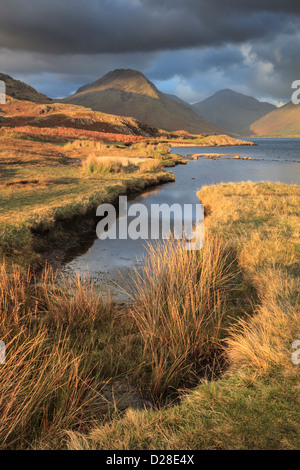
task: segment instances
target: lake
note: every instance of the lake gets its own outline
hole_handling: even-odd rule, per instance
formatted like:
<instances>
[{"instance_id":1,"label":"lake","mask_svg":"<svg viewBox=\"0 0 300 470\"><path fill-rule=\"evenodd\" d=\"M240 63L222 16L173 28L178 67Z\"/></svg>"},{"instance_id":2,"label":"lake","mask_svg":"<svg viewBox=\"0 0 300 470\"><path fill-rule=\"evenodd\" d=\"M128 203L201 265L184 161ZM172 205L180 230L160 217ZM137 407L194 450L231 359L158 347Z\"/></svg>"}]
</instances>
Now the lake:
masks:
<instances>
[{"instance_id":1,"label":"lake","mask_svg":"<svg viewBox=\"0 0 300 470\"><path fill-rule=\"evenodd\" d=\"M166 203L170 205L175 203L186 204L199 202L196 193L204 185L218 184L222 182L261 181L279 182L291 184L300 182L300 154L300 139L249 139L258 145L253 146L233 147L184 147L172 149L172 153L176 153L180 155L189 154L213 153L223 155L220 159L214 160L202 158L195 160L188 161L186 165L179 165L171 169L177 180L173 183L168 183L145 192L131 199L129 205L135 203L143 203L150 210L151 205ZM141 259L146 252L146 242L142 240L99 240L96 235L85 252L79 254L66 264L63 271L68 274L79 273L83 276L88 274L96 284L101 285L107 283L111 284L111 279L120 282L119 271L125 278L129 268L137 264L137 259ZM258 160L235 160L231 158L236 155L250 157Z\"/></svg>"}]
</instances>

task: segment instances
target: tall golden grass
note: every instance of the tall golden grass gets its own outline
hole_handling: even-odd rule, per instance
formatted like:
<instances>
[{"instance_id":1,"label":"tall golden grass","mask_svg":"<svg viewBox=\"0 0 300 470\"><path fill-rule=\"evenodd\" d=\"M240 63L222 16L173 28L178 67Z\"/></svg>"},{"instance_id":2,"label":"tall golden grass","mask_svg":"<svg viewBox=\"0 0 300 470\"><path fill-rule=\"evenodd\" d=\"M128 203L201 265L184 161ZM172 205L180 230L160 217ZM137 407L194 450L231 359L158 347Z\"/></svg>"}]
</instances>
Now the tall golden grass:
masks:
<instances>
[{"instance_id":1,"label":"tall golden grass","mask_svg":"<svg viewBox=\"0 0 300 470\"><path fill-rule=\"evenodd\" d=\"M49 443L53 437L58 438L59 433L68 428L78 429L88 423L93 413L95 416L97 404L91 396L93 379L89 364L89 359L83 354L78 356L72 352L67 335L60 330L54 341L50 341L46 329L37 325L35 329L28 329L24 327L17 333L4 336L7 350L7 360L6 365L0 367L0 438L1 448L25 448L36 438L41 438L45 433Z\"/></svg>"},{"instance_id":2,"label":"tall golden grass","mask_svg":"<svg viewBox=\"0 0 300 470\"><path fill-rule=\"evenodd\" d=\"M6 342L7 360L6 366L0 366L0 446L10 448L27 448L35 442L48 442L49 447L56 446L61 434L66 430L87 430L94 419L102 419L107 408L103 403L101 392L103 382L120 373L131 376L137 387L144 388L156 403L160 403L166 392L172 392L180 386L193 383L203 364L208 359L212 349L219 346L222 316L226 313L226 293L232 284L232 275L229 258L219 240L207 242L203 252L187 252L181 244L172 240L155 247L150 247L144 270L133 272L131 290L132 303L122 314L110 296L97 292L91 282L75 278L69 279L46 267L38 280L29 270L25 273L15 266L9 271L3 264L0 274L0 339ZM101 351L105 343L106 353Z\"/></svg>"},{"instance_id":3,"label":"tall golden grass","mask_svg":"<svg viewBox=\"0 0 300 470\"><path fill-rule=\"evenodd\" d=\"M237 251L239 264L245 275L255 287L259 301L251 317L243 318L230 333L227 343L232 369L241 368L252 370L255 377L266 375L277 369L278 372L284 370L286 375L296 373L290 357L291 344L300 334L300 311L299 250L299 212L300 190L297 185L289 185L265 183L254 183L229 184L202 188L198 196L213 211L214 217L210 217L207 223L208 229L213 233L223 232L228 244Z\"/></svg>"},{"instance_id":4,"label":"tall golden grass","mask_svg":"<svg viewBox=\"0 0 300 470\"><path fill-rule=\"evenodd\" d=\"M147 257L144 261L142 271L138 268L134 270L128 292L133 300L131 314L138 327L143 345L143 360L151 370L151 393L154 400L159 400L166 391L177 388L187 382L193 383L205 359L206 363L213 349L219 347L222 318L226 313L228 291L233 282L234 274L231 261L225 247L221 244L220 239L207 239L203 249L199 251L187 251L182 242L171 239L156 245L149 245Z\"/></svg>"},{"instance_id":5,"label":"tall golden grass","mask_svg":"<svg viewBox=\"0 0 300 470\"><path fill-rule=\"evenodd\" d=\"M157 171L162 170L162 163L161 161L153 160L149 160L147 161L142 162L138 165L140 166L140 171L141 173L148 172L153 172Z\"/></svg>"},{"instance_id":6,"label":"tall golden grass","mask_svg":"<svg viewBox=\"0 0 300 470\"><path fill-rule=\"evenodd\" d=\"M206 221L208 235L202 252L187 252L179 242L169 241L150 248L143 267L134 271L126 289L132 301L125 311L117 310L109 296L106 300L93 288L92 283L60 277L47 268L38 281L30 271L23 273L15 266L10 271L3 265L0 272L0 338L7 344L7 364L0 367L0 447L12 448L47 447L61 447L60 438L68 434L70 448L146 448L186 448L192 445L196 448L242 448L297 447L296 421L299 368L291 362L291 343L299 337L299 256L297 245L299 238L299 188L293 186L249 183L205 188L200 193L201 200L215 214ZM115 419L103 426L103 400L99 399L103 380L122 373L148 392L156 403L163 403L166 394L184 386L195 384L207 371L206 365L220 347L220 343L227 345L226 352L230 361L227 373L215 383L204 382L176 407L144 413L128 411L122 419ZM252 295L254 287L256 292L251 315L245 316L245 298ZM234 321L228 325L229 316L234 316Z\"/></svg>"},{"instance_id":7,"label":"tall golden grass","mask_svg":"<svg viewBox=\"0 0 300 470\"><path fill-rule=\"evenodd\" d=\"M170 145L165 143L160 143L156 144L154 143L140 142L142 143L138 143L131 145L130 150L134 151L138 151L143 155L141 156L146 156L161 160L166 156L170 154Z\"/></svg>"},{"instance_id":8,"label":"tall golden grass","mask_svg":"<svg viewBox=\"0 0 300 470\"><path fill-rule=\"evenodd\" d=\"M110 173L124 173L132 171L137 168L136 166L131 163L127 160L123 161L120 159L113 158L97 157L92 154L83 162L83 168L85 173L89 175L98 175L96 174L106 175Z\"/></svg>"},{"instance_id":9,"label":"tall golden grass","mask_svg":"<svg viewBox=\"0 0 300 470\"><path fill-rule=\"evenodd\" d=\"M159 143L156 147L156 149L159 153L164 154L169 154L170 152L170 144L163 143Z\"/></svg>"},{"instance_id":10,"label":"tall golden grass","mask_svg":"<svg viewBox=\"0 0 300 470\"><path fill-rule=\"evenodd\" d=\"M96 392L97 378L96 364L92 360L92 340L96 325L103 325L106 320L113 324L114 311L111 299L103 300L102 296L94 292L91 285L75 280L58 279L50 268L46 268L40 281L29 271L25 274L16 266L10 271L3 265L0 269L0 338L6 345L6 364L0 366L0 448L28 448L29 443L46 435L49 443L53 437L57 440L63 429L71 428L75 429L84 428L91 421L92 417L103 413L103 405L99 400L99 393ZM86 340L86 335L91 335L90 340Z\"/></svg>"},{"instance_id":11,"label":"tall golden grass","mask_svg":"<svg viewBox=\"0 0 300 470\"><path fill-rule=\"evenodd\" d=\"M101 150L105 150L110 147L108 146L110 145L97 141L93 140L89 140L81 139L83 140L75 139L74 141L66 143L64 148L68 150L71 149L88 149Z\"/></svg>"},{"instance_id":12,"label":"tall golden grass","mask_svg":"<svg viewBox=\"0 0 300 470\"><path fill-rule=\"evenodd\" d=\"M216 449L255 449L276 450L299 449L299 366L292 362L292 343L300 337L299 231L300 225L299 210L300 186L265 183L240 183L205 187L199 193L200 200L211 214L206 220L206 228L209 239L220 235L236 258L234 265L239 265L240 289L230 299L232 322L225 331L224 342L229 359L228 370L216 381L204 381L197 389L187 393L179 405L149 412L129 410L124 416L104 425L96 425L90 433L69 432L67 437L69 449ZM162 293L155 298L156 290L152 287L152 275L148 281L153 296L148 300L148 286L143 277L137 284L141 292L135 296L141 300L141 314L138 308L133 312L141 326L147 358L154 342L162 348L164 353L167 342L159 341L163 337L168 337L169 325L165 319L178 318L160 306L168 305L168 296L175 287L167 280L176 278L176 272L170 278L166 276ZM190 272L181 271L181 262L176 261L184 286ZM252 307L245 313L245 296L252 296L254 291ZM161 272L172 272L163 262ZM157 315L152 318L150 306L157 311Z\"/></svg>"}]
</instances>

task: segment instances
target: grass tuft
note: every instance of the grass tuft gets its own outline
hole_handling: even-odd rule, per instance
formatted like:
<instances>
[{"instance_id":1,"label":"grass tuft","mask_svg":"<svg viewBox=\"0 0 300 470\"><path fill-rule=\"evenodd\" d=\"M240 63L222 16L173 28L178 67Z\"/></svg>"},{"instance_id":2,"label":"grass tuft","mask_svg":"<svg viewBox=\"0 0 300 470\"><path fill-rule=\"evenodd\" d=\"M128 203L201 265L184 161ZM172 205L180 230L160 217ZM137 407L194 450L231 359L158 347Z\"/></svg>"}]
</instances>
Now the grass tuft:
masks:
<instances>
[{"instance_id":1,"label":"grass tuft","mask_svg":"<svg viewBox=\"0 0 300 470\"><path fill-rule=\"evenodd\" d=\"M113 158L107 158L101 157L97 158L95 155L90 155L87 160L83 162L83 168L86 174L91 175L106 175L110 173L124 173L134 171L137 167L128 161L124 162L121 160Z\"/></svg>"},{"instance_id":2,"label":"grass tuft","mask_svg":"<svg viewBox=\"0 0 300 470\"><path fill-rule=\"evenodd\" d=\"M197 382L199 378L199 371L209 360L212 350L220 347L220 334L223 317L226 313L228 293L232 286L234 271L228 254L219 239L207 240L201 252L187 251L180 241L168 240L155 246L150 245L147 257L144 261L142 270L136 268L132 276L129 293L133 301L131 313L138 327L143 347L143 360L151 370L151 394L155 400L159 400L168 391L177 389L184 384Z\"/></svg>"}]
</instances>

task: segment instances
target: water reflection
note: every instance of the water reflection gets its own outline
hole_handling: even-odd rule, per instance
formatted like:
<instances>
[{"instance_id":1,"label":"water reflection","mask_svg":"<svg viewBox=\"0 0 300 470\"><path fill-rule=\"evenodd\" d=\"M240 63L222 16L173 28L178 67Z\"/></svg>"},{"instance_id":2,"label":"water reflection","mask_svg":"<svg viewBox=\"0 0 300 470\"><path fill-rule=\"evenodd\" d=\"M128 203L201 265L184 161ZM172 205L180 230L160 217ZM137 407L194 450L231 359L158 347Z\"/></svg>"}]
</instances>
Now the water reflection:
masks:
<instances>
[{"instance_id":1,"label":"water reflection","mask_svg":"<svg viewBox=\"0 0 300 470\"><path fill-rule=\"evenodd\" d=\"M256 139L258 145L254 147L214 148L180 148L175 151L180 154L195 153L217 153L234 155L243 154L260 160L229 160L225 159L210 160L202 158L196 161L190 161L184 166L180 165L172 169L176 177L176 181L149 190L133 199L129 204L143 203L150 210L152 204L160 204L165 203L171 205L177 203L182 204L198 203L197 192L202 186L227 182L254 181L264 181L300 184L300 164L292 161L300 159L300 139ZM94 242L86 252L77 256L65 266L64 271L68 273L79 273L83 276L89 274L97 285L101 285L112 280L120 280L119 271L126 277L129 267L137 264L137 259L141 260L146 251L147 243L143 240L100 240L96 238Z\"/></svg>"}]
</instances>

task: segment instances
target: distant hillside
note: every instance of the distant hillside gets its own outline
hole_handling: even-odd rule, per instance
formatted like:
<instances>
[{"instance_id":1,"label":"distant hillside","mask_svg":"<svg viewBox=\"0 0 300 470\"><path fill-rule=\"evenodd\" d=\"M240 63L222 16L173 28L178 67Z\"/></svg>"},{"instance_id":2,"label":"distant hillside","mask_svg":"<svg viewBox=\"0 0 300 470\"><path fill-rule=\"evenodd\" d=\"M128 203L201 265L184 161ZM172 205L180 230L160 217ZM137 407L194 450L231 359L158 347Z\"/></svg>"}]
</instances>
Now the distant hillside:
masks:
<instances>
[{"instance_id":1,"label":"distant hillside","mask_svg":"<svg viewBox=\"0 0 300 470\"><path fill-rule=\"evenodd\" d=\"M255 122L250 126L251 135L263 136L278 137L294 137L292 136L300 137L300 105L294 105L291 101L289 103L281 107L276 109Z\"/></svg>"},{"instance_id":2,"label":"distant hillside","mask_svg":"<svg viewBox=\"0 0 300 470\"><path fill-rule=\"evenodd\" d=\"M277 108L269 103L261 102L254 98L227 89L220 91L203 101L193 105L193 109L202 116L209 121L228 132L243 135L249 135L249 128L252 123Z\"/></svg>"},{"instance_id":3,"label":"distant hillside","mask_svg":"<svg viewBox=\"0 0 300 470\"><path fill-rule=\"evenodd\" d=\"M6 88L6 94L14 99L23 100L29 101L42 104L45 103L50 103L53 101L45 95L36 91L35 89L23 82L18 80L13 79L11 76L1 73L0 74L0 80L5 82Z\"/></svg>"},{"instance_id":4,"label":"distant hillside","mask_svg":"<svg viewBox=\"0 0 300 470\"><path fill-rule=\"evenodd\" d=\"M178 103L193 109L191 104L188 103L180 98L176 95L172 94L168 94L166 95L174 101Z\"/></svg>"},{"instance_id":5,"label":"distant hillside","mask_svg":"<svg viewBox=\"0 0 300 470\"><path fill-rule=\"evenodd\" d=\"M91 84L86 85L78 89L75 94L60 101L66 103L71 103L91 108L95 110L107 113L124 116L131 116L141 121L151 125L169 130L185 130L192 133L220 133L221 130L209 123L200 116L187 105L175 101L165 94L161 92L141 73L137 71L129 69L119 69L108 73L100 79Z\"/></svg>"},{"instance_id":6,"label":"distant hillside","mask_svg":"<svg viewBox=\"0 0 300 470\"><path fill-rule=\"evenodd\" d=\"M0 126L8 128L20 128L26 126L37 128L50 129L56 129L58 133L71 129L83 131L92 137L93 133L114 134L118 134L147 137L167 137L170 135L162 130L152 127L140 122L133 118L117 116L94 111L85 107L60 103L44 104L39 104L28 101L23 101L8 97L6 105L0 105Z\"/></svg>"}]
</instances>

